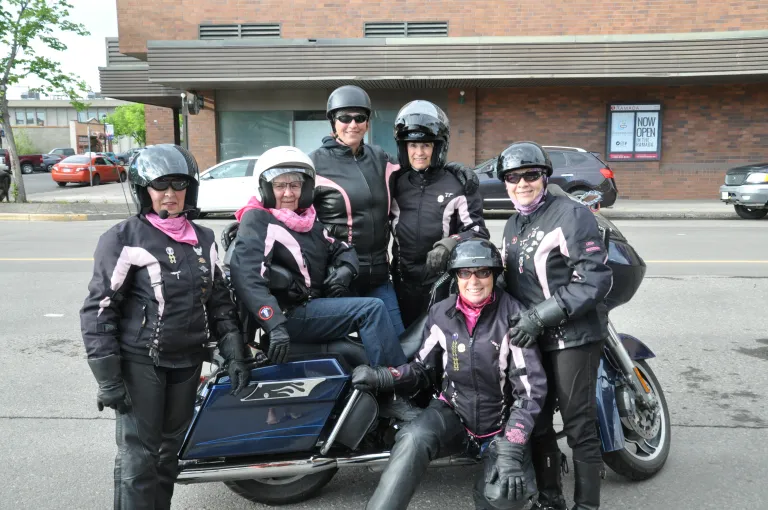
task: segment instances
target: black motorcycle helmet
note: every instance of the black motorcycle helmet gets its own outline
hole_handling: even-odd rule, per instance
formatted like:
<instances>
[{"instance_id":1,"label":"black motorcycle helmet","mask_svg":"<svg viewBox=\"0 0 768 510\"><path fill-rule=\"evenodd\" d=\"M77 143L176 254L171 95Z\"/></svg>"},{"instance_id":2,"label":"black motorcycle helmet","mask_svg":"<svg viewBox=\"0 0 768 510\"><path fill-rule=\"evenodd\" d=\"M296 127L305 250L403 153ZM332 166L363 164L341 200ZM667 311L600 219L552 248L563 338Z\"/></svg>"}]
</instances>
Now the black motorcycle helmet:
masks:
<instances>
[{"instance_id":1,"label":"black motorcycle helmet","mask_svg":"<svg viewBox=\"0 0 768 510\"><path fill-rule=\"evenodd\" d=\"M146 214L152 210L152 202L147 189L149 183L161 177L176 176L187 178L190 182L186 192L184 209L191 209L186 214L189 219L194 219L198 213L197 207L199 170L197 163L191 153L184 148L174 144L160 144L147 147L134 158L129 167L130 187L133 199L140 214Z\"/></svg>"},{"instance_id":2,"label":"black motorcycle helmet","mask_svg":"<svg viewBox=\"0 0 768 510\"><path fill-rule=\"evenodd\" d=\"M504 181L504 175L515 170L527 168L545 168L547 177L551 176L553 172L553 167L550 159L547 153L541 146L534 142L524 142L515 142L505 149L499 156L496 163L496 175L499 180Z\"/></svg>"},{"instance_id":3,"label":"black motorcycle helmet","mask_svg":"<svg viewBox=\"0 0 768 510\"><path fill-rule=\"evenodd\" d=\"M449 146L450 130L448 117L438 106L428 101L416 100L405 105L397 114L394 126L394 137L397 143L399 163L403 169L410 169L410 164L407 152L407 142L433 142L434 144L430 168L440 168L445 165Z\"/></svg>"},{"instance_id":4,"label":"black motorcycle helmet","mask_svg":"<svg viewBox=\"0 0 768 510\"><path fill-rule=\"evenodd\" d=\"M361 109L370 117L372 110L371 101L369 95L360 87L353 85L345 85L334 90L330 95L327 102L326 115L331 124L334 134L335 128L334 115L338 110L347 109Z\"/></svg>"},{"instance_id":5,"label":"black motorcycle helmet","mask_svg":"<svg viewBox=\"0 0 768 510\"><path fill-rule=\"evenodd\" d=\"M473 238L459 242L451 252L447 266L448 271L453 272L462 268L471 268L486 267L494 270L497 275L502 272L504 267L501 255L498 249L489 240Z\"/></svg>"}]
</instances>

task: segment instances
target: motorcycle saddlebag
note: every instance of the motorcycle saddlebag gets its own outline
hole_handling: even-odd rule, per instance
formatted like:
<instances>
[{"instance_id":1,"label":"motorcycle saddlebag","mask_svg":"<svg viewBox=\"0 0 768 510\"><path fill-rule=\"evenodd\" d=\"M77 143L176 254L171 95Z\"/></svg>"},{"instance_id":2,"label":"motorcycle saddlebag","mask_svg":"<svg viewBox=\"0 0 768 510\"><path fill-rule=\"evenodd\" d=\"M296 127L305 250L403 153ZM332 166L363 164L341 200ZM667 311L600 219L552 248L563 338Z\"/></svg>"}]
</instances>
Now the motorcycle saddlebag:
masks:
<instances>
[{"instance_id":1,"label":"motorcycle saddlebag","mask_svg":"<svg viewBox=\"0 0 768 510\"><path fill-rule=\"evenodd\" d=\"M219 375L202 388L199 394L199 402L180 454L181 460L196 460L217 457L234 457L284 453L311 450L317 442L336 403L349 377L336 359L314 359L256 368L251 371L251 382L238 396L232 396L229 377L224 374Z\"/></svg>"}]
</instances>

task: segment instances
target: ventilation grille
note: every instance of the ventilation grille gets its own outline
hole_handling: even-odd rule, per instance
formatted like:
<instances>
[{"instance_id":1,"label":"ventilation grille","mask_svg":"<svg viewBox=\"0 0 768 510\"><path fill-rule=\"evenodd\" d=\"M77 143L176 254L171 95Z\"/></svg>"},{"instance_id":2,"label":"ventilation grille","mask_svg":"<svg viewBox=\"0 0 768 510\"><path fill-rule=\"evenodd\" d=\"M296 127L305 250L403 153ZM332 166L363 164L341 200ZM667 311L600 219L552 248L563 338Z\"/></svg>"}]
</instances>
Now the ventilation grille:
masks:
<instances>
[{"instance_id":1,"label":"ventilation grille","mask_svg":"<svg viewBox=\"0 0 768 510\"><path fill-rule=\"evenodd\" d=\"M273 24L233 24L211 25L199 25L199 39L203 40L224 39L242 39L265 38L280 38L281 27L278 22Z\"/></svg>"},{"instance_id":2,"label":"ventilation grille","mask_svg":"<svg viewBox=\"0 0 768 510\"><path fill-rule=\"evenodd\" d=\"M106 38L107 58L107 66L143 63L141 60L121 54L119 51L119 42L118 38Z\"/></svg>"},{"instance_id":3,"label":"ventilation grille","mask_svg":"<svg viewBox=\"0 0 768 510\"><path fill-rule=\"evenodd\" d=\"M448 22L375 22L364 24L364 37L448 37Z\"/></svg>"}]
</instances>

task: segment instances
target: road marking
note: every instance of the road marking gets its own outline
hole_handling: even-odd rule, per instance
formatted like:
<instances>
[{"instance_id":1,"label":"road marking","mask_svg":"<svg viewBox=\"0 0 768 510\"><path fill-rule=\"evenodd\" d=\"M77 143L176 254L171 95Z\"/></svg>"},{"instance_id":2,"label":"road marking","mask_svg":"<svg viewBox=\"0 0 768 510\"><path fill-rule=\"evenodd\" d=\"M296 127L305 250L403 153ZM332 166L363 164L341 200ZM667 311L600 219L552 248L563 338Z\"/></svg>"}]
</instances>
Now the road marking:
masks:
<instances>
[{"instance_id":1,"label":"road marking","mask_svg":"<svg viewBox=\"0 0 768 510\"><path fill-rule=\"evenodd\" d=\"M93 261L93 258L0 258L0 261Z\"/></svg>"},{"instance_id":2,"label":"road marking","mask_svg":"<svg viewBox=\"0 0 768 510\"><path fill-rule=\"evenodd\" d=\"M61 314L49 313L51 314L46 314L43 316L48 317L54 317L56 318L65 316L63 315L65 314Z\"/></svg>"}]
</instances>

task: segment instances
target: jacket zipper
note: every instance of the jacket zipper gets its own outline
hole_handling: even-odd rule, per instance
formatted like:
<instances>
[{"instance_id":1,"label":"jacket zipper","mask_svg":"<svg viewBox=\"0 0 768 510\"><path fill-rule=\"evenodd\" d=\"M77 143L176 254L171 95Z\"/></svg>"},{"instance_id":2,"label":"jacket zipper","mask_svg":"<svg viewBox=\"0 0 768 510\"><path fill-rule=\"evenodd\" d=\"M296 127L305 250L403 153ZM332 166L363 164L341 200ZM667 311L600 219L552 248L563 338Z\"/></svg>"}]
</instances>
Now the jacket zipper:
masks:
<instances>
[{"instance_id":1,"label":"jacket zipper","mask_svg":"<svg viewBox=\"0 0 768 510\"><path fill-rule=\"evenodd\" d=\"M376 227L373 215L373 197L371 189L368 183L364 173L360 167L358 160L356 156L353 151L352 155L358 169L363 180L364 181L369 192L369 204L368 209L371 221L372 231L372 238L376 240L376 232L375 234ZM372 275L372 268L374 261L374 255L372 251L370 254L369 279Z\"/></svg>"}]
</instances>

